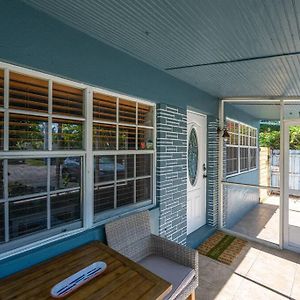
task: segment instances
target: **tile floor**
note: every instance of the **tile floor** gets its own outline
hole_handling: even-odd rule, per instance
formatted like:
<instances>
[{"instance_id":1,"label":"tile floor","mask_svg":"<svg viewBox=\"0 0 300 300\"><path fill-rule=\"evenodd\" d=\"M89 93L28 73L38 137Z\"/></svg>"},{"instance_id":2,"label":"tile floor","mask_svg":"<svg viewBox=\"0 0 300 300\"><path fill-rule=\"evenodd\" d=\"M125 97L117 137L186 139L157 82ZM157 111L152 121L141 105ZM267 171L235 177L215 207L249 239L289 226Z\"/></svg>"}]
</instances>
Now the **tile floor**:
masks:
<instances>
[{"instance_id":1,"label":"tile floor","mask_svg":"<svg viewBox=\"0 0 300 300\"><path fill-rule=\"evenodd\" d=\"M238 233L241 233L250 237L258 238L267 241L271 242L278 245L279 243L279 209L280 211L279 204L280 200L279 196L273 196L275 195L267 197L264 201L264 203L260 203L248 213L236 224L230 229ZM289 202L289 224L300 227L300 201L299 197L290 197Z\"/></svg>"},{"instance_id":2,"label":"tile floor","mask_svg":"<svg viewBox=\"0 0 300 300\"><path fill-rule=\"evenodd\" d=\"M209 300L216 299L223 300L232 299L237 300L239 299L244 300L251 299L255 300L300 299L300 254L295 253L290 251L273 249L249 241L240 254L230 266L220 263L205 256L200 255L199 264L199 286L196 291L196 299L203 300Z\"/></svg>"},{"instance_id":3,"label":"tile floor","mask_svg":"<svg viewBox=\"0 0 300 300\"><path fill-rule=\"evenodd\" d=\"M236 232L241 233L250 237L258 238L264 240L277 244L279 244L279 206L271 204L261 203L263 204L259 204L248 213L236 224L230 229Z\"/></svg>"}]
</instances>

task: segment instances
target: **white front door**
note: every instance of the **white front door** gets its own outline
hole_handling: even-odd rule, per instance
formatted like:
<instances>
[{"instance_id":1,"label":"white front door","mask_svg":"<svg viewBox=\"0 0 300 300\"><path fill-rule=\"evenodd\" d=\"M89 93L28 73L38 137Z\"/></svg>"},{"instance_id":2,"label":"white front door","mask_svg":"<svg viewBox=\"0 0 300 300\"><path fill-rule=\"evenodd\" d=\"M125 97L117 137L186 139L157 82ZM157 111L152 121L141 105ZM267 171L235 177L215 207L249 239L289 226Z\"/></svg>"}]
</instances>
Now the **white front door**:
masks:
<instances>
[{"instance_id":1,"label":"white front door","mask_svg":"<svg viewBox=\"0 0 300 300\"><path fill-rule=\"evenodd\" d=\"M188 234L194 231L200 227L206 224L206 155L207 119L204 115L194 112L188 111L187 116L187 133L188 137L187 144L187 158L188 162L187 175L187 232Z\"/></svg>"}]
</instances>

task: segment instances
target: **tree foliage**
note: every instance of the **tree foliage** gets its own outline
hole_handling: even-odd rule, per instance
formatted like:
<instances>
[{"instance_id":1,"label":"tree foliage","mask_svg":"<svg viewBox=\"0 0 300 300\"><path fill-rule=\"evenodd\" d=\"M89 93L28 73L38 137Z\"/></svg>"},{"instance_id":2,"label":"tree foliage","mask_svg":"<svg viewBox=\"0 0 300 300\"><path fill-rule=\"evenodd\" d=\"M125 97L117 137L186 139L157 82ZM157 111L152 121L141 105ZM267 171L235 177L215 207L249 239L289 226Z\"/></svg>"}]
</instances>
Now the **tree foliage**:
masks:
<instances>
[{"instance_id":1,"label":"tree foliage","mask_svg":"<svg viewBox=\"0 0 300 300\"><path fill-rule=\"evenodd\" d=\"M268 147L272 149L280 149L280 127L275 125L276 126L268 125L264 125L260 127L259 140L259 145L262 147ZM290 149L293 150L300 150L300 126L291 126L290 129Z\"/></svg>"}]
</instances>

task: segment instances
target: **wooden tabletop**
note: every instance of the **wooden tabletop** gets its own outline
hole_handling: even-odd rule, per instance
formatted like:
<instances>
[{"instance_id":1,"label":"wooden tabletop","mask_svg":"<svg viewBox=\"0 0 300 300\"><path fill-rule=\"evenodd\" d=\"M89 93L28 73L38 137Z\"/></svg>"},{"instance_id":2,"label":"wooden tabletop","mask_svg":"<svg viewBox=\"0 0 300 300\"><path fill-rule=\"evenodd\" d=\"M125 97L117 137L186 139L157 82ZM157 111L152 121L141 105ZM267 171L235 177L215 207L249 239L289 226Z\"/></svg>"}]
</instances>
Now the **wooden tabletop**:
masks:
<instances>
[{"instance_id":1,"label":"wooden tabletop","mask_svg":"<svg viewBox=\"0 0 300 300\"><path fill-rule=\"evenodd\" d=\"M132 300L137 299L163 299L172 288L171 284L147 270L143 267L121 255L102 243L98 242L94 242L76 249L33 267L17 273L0 281L0 300L15 299L53 299L50 294L51 288L57 283L73 274L94 262L101 260L107 264L107 269L100 275L76 290L63 299L74 299L78 300L83 299L128 299Z\"/></svg>"}]
</instances>

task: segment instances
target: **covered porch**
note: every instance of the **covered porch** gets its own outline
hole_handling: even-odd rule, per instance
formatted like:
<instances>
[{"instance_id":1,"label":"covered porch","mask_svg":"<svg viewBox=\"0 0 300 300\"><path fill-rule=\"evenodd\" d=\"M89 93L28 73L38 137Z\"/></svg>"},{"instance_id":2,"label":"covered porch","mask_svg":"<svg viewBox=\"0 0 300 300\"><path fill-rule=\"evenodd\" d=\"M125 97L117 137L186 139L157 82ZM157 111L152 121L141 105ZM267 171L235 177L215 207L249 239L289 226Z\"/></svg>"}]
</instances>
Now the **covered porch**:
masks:
<instances>
[{"instance_id":1,"label":"covered porch","mask_svg":"<svg viewBox=\"0 0 300 300\"><path fill-rule=\"evenodd\" d=\"M99 291L88 290L108 297L126 298L126 288L135 287L139 292L135 295L129 290L130 299L140 299L149 292L149 299L169 297L173 299L193 298L202 299L251 299L251 290L267 299L299 298L298 274L300 245L300 181L298 152L300 148L300 40L299 36L300 4L296 1L237 1L233 0L177 1L131 1L105 0L93 1L17 0L0 2L0 280L18 278L32 267L38 279L40 263L60 259L69 253L94 253L93 259L108 260L109 268L120 270L107 277L121 276L122 293L107 291L113 286L99 282ZM216 231L220 230L252 241L231 266L227 267L200 255L195 249ZM143 260L155 253L168 253L167 278L161 278ZM174 262L188 268L181 279L170 277ZM108 224L120 224L116 240L112 243L107 233ZM140 257L127 242L137 243L140 239L148 242L140 244L145 257ZM135 232L136 221L122 223L124 219L142 215L146 217ZM288 276L282 278L279 271L286 263ZM272 166L269 153L276 153L278 161ZM72 255L69 272L78 270ZM86 246L96 242L102 246ZM84 264L93 263L87 257ZM97 247L103 251L97 256ZM282 279L283 284L273 285Z\"/></svg>"}]
</instances>

